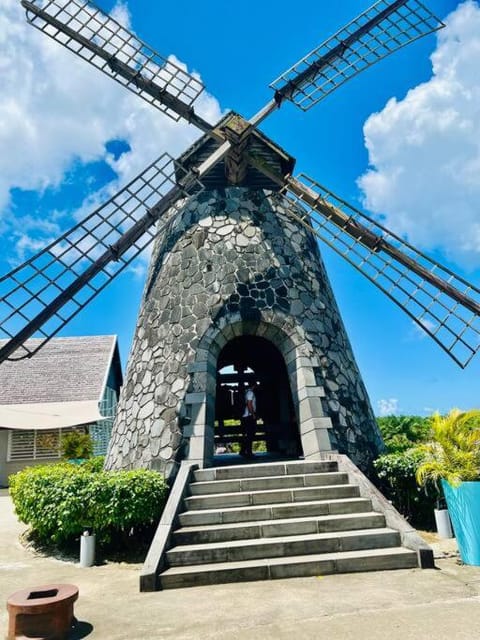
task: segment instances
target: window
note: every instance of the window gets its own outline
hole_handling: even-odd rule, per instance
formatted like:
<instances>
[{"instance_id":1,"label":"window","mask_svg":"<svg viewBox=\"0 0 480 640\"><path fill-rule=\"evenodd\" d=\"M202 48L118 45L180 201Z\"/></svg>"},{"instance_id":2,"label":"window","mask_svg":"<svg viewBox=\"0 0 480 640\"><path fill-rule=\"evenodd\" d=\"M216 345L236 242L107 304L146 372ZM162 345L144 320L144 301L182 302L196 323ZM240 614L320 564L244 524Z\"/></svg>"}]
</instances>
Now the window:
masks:
<instances>
[{"instance_id":1,"label":"window","mask_svg":"<svg viewBox=\"0 0 480 640\"><path fill-rule=\"evenodd\" d=\"M94 455L105 455L107 451L112 429L117 406L117 394L115 390L109 387L106 387L104 396L100 404L100 413L105 418L90 426L90 432L94 445Z\"/></svg>"},{"instance_id":2,"label":"window","mask_svg":"<svg viewBox=\"0 0 480 640\"><path fill-rule=\"evenodd\" d=\"M111 420L103 420L89 426L89 431L93 444L93 456L105 455L107 451L110 438L112 425L111 424Z\"/></svg>"},{"instance_id":3,"label":"window","mask_svg":"<svg viewBox=\"0 0 480 640\"><path fill-rule=\"evenodd\" d=\"M8 453L7 461L26 460L36 460L56 458L60 458L60 436L61 430L57 429L51 429L47 430L13 430L9 432Z\"/></svg>"}]
</instances>

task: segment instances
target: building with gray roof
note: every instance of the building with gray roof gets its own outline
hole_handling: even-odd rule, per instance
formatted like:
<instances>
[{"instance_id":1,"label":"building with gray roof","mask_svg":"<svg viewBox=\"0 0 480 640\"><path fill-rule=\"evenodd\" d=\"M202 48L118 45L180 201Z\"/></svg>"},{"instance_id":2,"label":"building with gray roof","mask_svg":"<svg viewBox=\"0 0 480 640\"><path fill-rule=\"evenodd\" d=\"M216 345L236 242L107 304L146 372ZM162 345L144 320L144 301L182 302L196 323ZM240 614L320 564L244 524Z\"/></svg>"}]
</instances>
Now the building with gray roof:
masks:
<instances>
[{"instance_id":1,"label":"building with gray roof","mask_svg":"<svg viewBox=\"0 0 480 640\"><path fill-rule=\"evenodd\" d=\"M122 378L120 359L116 336L86 336L82 337L53 338L37 353L29 359L6 361L0 364L0 487L7 484L8 476L27 465L56 460L60 457L60 439L61 433L81 426L90 432L94 441L94 452L98 455L106 453ZM40 340L31 339L28 346L33 349Z\"/></svg>"}]
</instances>

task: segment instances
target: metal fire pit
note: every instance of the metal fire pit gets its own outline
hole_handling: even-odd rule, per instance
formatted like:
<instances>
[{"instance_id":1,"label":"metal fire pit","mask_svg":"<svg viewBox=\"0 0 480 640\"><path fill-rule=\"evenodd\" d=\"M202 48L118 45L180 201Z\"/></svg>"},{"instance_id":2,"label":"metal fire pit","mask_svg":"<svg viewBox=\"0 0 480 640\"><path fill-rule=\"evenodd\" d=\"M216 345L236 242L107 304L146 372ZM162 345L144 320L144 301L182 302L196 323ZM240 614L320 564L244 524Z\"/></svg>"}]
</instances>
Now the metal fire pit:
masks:
<instances>
[{"instance_id":1,"label":"metal fire pit","mask_svg":"<svg viewBox=\"0 0 480 640\"><path fill-rule=\"evenodd\" d=\"M15 592L7 599L7 609L9 613L9 623L7 640L18 640L25 637L37 640L66 640L68 633L72 626L74 620L73 609L74 603L78 598L79 588L70 584L50 584Z\"/></svg>"}]
</instances>

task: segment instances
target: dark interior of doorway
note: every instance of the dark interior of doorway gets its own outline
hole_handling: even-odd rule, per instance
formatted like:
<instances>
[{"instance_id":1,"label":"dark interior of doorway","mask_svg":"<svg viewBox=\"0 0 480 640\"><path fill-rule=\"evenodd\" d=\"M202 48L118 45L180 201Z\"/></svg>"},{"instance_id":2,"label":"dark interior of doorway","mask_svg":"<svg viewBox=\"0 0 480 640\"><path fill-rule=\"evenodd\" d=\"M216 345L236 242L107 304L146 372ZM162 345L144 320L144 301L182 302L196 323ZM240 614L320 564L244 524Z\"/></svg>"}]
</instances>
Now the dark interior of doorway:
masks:
<instances>
[{"instance_id":1,"label":"dark interior of doorway","mask_svg":"<svg viewBox=\"0 0 480 640\"><path fill-rule=\"evenodd\" d=\"M296 419L287 371L283 358L277 348L265 338L254 336L242 336L232 339L221 351L217 363L215 434L216 454L236 452L240 449L242 439L241 418L245 404L245 393L250 383L255 381L257 386L255 391L257 406L257 429L254 444L254 451L282 457L296 458L302 455L299 431Z\"/></svg>"}]
</instances>

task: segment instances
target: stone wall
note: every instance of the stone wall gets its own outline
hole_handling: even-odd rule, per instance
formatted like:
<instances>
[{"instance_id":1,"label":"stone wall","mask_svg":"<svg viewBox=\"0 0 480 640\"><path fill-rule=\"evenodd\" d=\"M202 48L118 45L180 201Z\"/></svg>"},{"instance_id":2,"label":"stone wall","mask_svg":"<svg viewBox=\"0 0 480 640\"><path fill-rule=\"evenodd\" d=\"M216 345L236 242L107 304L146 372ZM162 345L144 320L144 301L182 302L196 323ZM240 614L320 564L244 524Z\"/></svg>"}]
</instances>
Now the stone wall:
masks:
<instances>
[{"instance_id":1,"label":"stone wall","mask_svg":"<svg viewBox=\"0 0 480 640\"><path fill-rule=\"evenodd\" d=\"M169 475L184 457L206 464L213 453L216 358L227 341L238 335L260 335L272 341L281 352L287 365L305 456L314 457L321 450L333 449L349 455L360 468L366 469L381 447L380 435L334 299L315 238L286 212L294 205L279 194L233 187L226 189L203 192L187 201L178 213L172 210L156 240L107 460L108 468L146 467L159 469Z\"/></svg>"}]
</instances>

